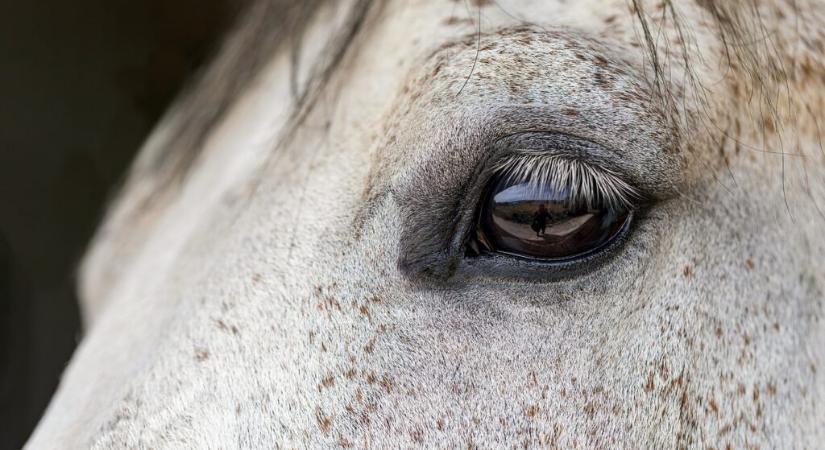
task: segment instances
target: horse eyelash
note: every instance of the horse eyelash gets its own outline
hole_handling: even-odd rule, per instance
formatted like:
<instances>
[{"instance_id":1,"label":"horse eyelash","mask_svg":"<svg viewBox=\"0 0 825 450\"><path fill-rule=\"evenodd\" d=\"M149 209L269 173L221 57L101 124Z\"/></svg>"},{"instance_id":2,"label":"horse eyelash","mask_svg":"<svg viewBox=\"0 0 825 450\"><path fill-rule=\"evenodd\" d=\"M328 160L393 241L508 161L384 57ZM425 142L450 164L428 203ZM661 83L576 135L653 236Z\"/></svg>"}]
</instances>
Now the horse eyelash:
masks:
<instances>
[{"instance_id":1,"label":"horse eyelash","mask_svg":"<svg viewBox=\"0 0 825 450\"><path fill-rule=\"evenodd\" d=\"M585 205L589 208L596 207L633 208L643 197L637 189L623 180L619 175L609 169L576 159L529 150L518 150L505 156L497 163L493 165L493 171L505 177L514 184L528 182L530 190L538 195L546 186L558 191L570 189L570 202L574 204Z\"/></svg>"}]
</instances>

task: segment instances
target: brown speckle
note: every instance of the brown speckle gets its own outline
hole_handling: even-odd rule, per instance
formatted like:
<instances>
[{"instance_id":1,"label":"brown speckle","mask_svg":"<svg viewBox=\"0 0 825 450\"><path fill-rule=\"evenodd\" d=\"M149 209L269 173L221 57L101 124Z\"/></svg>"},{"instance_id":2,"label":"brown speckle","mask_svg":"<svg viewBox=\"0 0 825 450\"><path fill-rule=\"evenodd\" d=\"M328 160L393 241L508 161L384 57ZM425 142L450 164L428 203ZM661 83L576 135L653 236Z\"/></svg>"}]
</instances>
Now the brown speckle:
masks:
<instances>
[{"instance_id":1,"label":"brown speckle","mask_svg":"<svg viewBox=\"0 0 825 450\"><path fill-rule=\"evenodd\" d=\"M718 432L718 436L722 436L730 432L732 428L731 424L727 424L720 428ZM731 448L729 443L727 448Z\"/></svg>"},{"instance_id":2,"label":"brown speckle","mask_svg":"<svg viewBox=\"0 0 825 450\"><path fill-rule=\"evenodd\" d=\"M590 402L585 405L584 410L588 417L592 419L594 417L595 413L595 407L592 402Z\"/></svg>"},{"instance_id":3,"label":"brown speckle","mask_svg":"<svg viewBox=\"0 0 825 450\"><path fill-rule=\"evenodd\" d=\"M716 399L710 398L708 404L710 408L714 413L718 415L719 411L718 405L715 400Z\"/></svg>"},{"instance_id":4,"label":"brown speckle","mask_svg":"<svg viewBox=\"0 0 825 450\"><path fill-rule=\"evenodd\" d=\"M770 134L774 134L776 131L776 127L773 120L769 117L765 117L763 120L763 123L765 131Z\"/></svg>"},{"instance_id":5,"label":"brown speckle","mask_svg":"<svg viewBox=\"0 0 825 450\"><path fill-rule=\"evenodd\" d=\"M381 381L381 384L387 393L391 393L393 386L391 382L387 377L383 377Z\"/></svg>"},{"instance_id":6,"label":"brown speckle","mask_svg":"<svg viewBox=\"0 0 825 450\"><path fill-rule=\"evenodd\" d=\"M419 444L423 444L424 441L423 436L423 431L420 429L416 429L411 432L411 437L413 441Z\"/></svg>"},{"instance_id":7,"label":"brown speckle","mask_svg":"<svg viewBox=\"0 0 825 450\"><path fill-rule=\"evenodd\" d=\"M316 409L316 419L319 427L323 433L327 433L329 431L331 424L331 417L326 416L320 409Z\"/></svg>"},{"instance_id":8,"label":"brown speckle","mask_svg":"<svg viewBox=\"0 0 825 450\"><path fill-rule=\"evenodd\" d=\"M454 16L450 16L445 19L442 23L449 26L455 26L461 24L472 24L473 20L468 17L463 18Z\"/></svg>"},{"instance_id":9,"label":"brown speckle","mask_svg":"<svg viewBox=\"0 0 825 450\"><path fill-rule=\"evenodd\" d=\"M610 87L610 82L607 76L602 72L596 72L594 75L594 79L597 84L601 87L605 89L609 89Z\"/></svg>"},{"instance_id":10,"label":"brown speckle","mask_svg":"<svg viewBox=\"0 0 825 450\"><path fill-rule=\"evenodd\" d=\"M195 358L198 362L202 362L209 358L209 354L208 350L204 349L195 349Z\"/></svg>"},{"instance_id":11,"label":"brown speckle","mask_svg":"<svg viewBox=\"0 0 825 450\"><path fill-rule=\"evenodd\" d=\"M371 338L367 343L364 348L364 350L367 354L371 354L373 352L375 344L375 338Z\"/></svg>"},{"instance_id":12,"label":"brown speckle","mask_svg":"<svg viewBox=\"0 0 825 450\"><path fill-rule=\"evenodd\" d=\"M655 386L654 385L654 376L653 372L650 372L644 385L644 389L647 393L652 392Z\"/></svg>"}]
</instances>

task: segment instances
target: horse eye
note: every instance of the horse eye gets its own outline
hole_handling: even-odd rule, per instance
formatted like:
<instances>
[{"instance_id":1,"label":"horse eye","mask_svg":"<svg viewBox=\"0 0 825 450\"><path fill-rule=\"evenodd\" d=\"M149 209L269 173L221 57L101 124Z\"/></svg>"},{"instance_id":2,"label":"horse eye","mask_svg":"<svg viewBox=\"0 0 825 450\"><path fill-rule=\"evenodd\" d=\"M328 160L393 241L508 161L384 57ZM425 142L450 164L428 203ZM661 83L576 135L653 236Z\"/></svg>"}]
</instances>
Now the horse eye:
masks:
<instances>
[{"instance_id":1,"label":"horse eye","mask_svg":"<svg viewBox=\"0 0 825 450\"><path fill-rule=\"evenodd\" d=\"M479 246L489 252L499 253L551 262L560 262L585 256L602 249L626 230L632 219L632 211L622 206L588 204L575 197L570 186L560 187L537 183L533 180L514 180L511 176L497 175L490 184L479 214L475 241L471 243L471 249L480 252Z\"/></svg>"}]
</instances>

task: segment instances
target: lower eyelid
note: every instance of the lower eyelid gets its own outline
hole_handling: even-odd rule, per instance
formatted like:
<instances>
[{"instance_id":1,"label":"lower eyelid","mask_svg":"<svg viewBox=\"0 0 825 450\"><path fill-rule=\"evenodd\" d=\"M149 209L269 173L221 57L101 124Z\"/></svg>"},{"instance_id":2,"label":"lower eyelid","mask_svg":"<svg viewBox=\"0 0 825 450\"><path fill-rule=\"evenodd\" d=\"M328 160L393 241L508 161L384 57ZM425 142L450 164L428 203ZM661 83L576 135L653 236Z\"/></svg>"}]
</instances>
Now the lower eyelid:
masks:
<instances>
[{"instance_id":1,"label":"lower eyelid","mask_svg":"<svg viewBox=\"0 0 825 450\"><path fill-rule=\"evenodd\" d=\"M634 219L622 236L614 242L602 253L594 255L585 260L563 264L557 264L500 255L488 255L476 258L464 258L447 283L482 285L496 286L503 282L553 283L556 287L578 285L577 291L599 289L602 283L614 283L606 278L613 280L625 278L617 276L617 272L642 270L646 256L660 230L656 225L662 220L654 210L645 208L634 211ZM626 279L634 279L631 275Z\"/></svg>"}]
</instances>

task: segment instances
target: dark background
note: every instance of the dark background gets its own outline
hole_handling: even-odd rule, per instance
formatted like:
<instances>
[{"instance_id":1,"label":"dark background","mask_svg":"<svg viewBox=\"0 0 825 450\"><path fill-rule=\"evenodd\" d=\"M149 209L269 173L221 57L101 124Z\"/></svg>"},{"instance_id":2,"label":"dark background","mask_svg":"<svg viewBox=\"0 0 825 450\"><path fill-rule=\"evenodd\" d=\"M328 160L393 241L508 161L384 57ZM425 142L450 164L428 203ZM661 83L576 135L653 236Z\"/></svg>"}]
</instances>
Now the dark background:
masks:
<instances>
[{"instance_id":1,"label":"dark background","mask_svg":"<svg viewBox=\"0 0 825 450\"><path fill-rule=\"evenodd\" d=\"M0 0L0 449L20 448L41 416L82 333L73 275L87 242L137 149L175 94L217 48L219 40L240 9L240 0L90 0L64 1L44 0L22 1Z\"/></svg>"}]
</instances>

